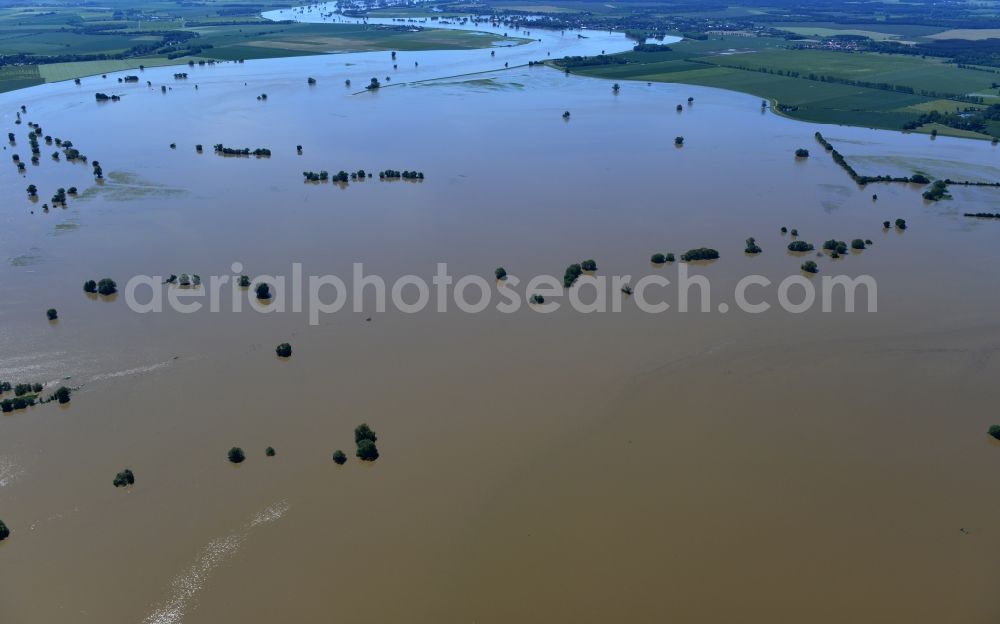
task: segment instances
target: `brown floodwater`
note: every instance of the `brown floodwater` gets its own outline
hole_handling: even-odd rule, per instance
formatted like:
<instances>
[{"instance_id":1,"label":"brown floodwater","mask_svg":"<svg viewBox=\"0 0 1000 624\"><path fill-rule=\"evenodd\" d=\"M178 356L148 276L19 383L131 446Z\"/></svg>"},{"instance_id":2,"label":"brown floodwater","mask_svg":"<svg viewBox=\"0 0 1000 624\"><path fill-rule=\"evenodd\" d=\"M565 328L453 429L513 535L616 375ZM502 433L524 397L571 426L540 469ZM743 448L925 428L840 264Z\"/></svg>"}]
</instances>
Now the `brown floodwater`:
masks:
<instances>
[{"instance_id":1,"label":"brown floodwater","mask_svg":"<svg viewBox=\"0 0 1000 624\"><path fill-rule=\"evenodd\" d=\"M387 54L269 60L190 69L191 79L174 84L171 68L144 71L141 84L119 87L113 75L0 95L3 128L18 135L0 163L0 379L79 387L68 406L45 405L0 416L0 516L13 532L0 546L0 621L15 623L359 621L408 622L610 621L757 622L997 622L1000 536L999 446L984 434L996 416L1000 340L999 223L962 218L962 212L1000 212L997 189L953 188L954 200L927 203L916 185L855 186L812 139L817 128L864 174L914 172L1000 181L997 148L988 143L800 123L761 111L757 98L712 89L626 82L615 96L608 83L537 67L352 93L392 64ZM350 275L355 261L389 281L410 273L429 279L442 261L453 275L561 275L567 264L594 257L601 275L677 275L677 266L651 267L649 255L709 245L723 257L691 270L711 279L713 303L729 301L740 277L759 273L777 282L800 271L779 227L797 228L804 240L872 238L871 248L838 260L816 257L822 275L872 275L878 282L878 312L643 313L628 299L621 313L458 312L341 311L310 327L306 313L134 313L124 299L89 299L80 288L85 279L179 274L228 275L237 261L249 275L286 275L298 261L306 274ZM14 126L15 108L24 103L28 119L100 162L108 180L95 186L88 165L52 161L43 142L41 163L19 176L9 155L29 156L26 125ZM425 181L306 184L303 170L422 170ZM352 428L362 421L378 431L381 459L367 466L353 459ZM270 158L223 158L210 152L212 144L273 150ZM79 187L66 208L40 209L57 187ZM125 466L135 471L135 487L116 490L110 481ZM248 451L246 463L229 465L225 452L236 444ZM288 340L295 350L287 362L276 359L273 346ZM98 105L97 90L125 93L121 101ZM882 220L907 219L907 231L882 230ZM741 251L749 235L764 249L756 258ZM399 53L406 66L439 53ZM352 457L342 468L329 459L336 448ZM23 189L37 184L41 200L29 203Z\"/></svg>"}]
</instances>

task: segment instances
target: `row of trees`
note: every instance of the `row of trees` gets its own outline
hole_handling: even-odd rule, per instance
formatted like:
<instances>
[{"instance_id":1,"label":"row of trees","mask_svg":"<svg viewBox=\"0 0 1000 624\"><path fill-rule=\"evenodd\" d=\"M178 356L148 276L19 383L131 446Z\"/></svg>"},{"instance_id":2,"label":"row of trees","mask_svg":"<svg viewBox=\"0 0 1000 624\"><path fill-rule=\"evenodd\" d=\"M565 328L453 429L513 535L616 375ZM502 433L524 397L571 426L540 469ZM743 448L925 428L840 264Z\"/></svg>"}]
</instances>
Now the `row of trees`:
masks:
<instances>
[{"instance_id":1,"label":"row of trees","mask_svg":"<svg viewBox=\"0 0 1000 624\"><path fill-rule=\"evenodd\" d=\"M423 180L424 176L423 172L413 171L384 170L379 172L379 179L398 179Z\"/></svg>"},{"instance_id":2,"label":"row of trees","mask_svg":"<svg viewBox=\"0 0 1000 624\"><path fill-rule=\"evenodd\" d=\"M214 149L215 153L225 156L248 156L252 155L258 157L271 157L271 150L267 148L257 148L253 150L249 148L233 148L227 147L220 143L214 145Z\"/></svg>"},{"instance_id":3,"label":"row of trees","mask_svg":"<svg viewBox=\"0 0 1000 624\"><path fill-rule=\"evenodd\" d=\"M117 284L112 278L102 278L98 283L93 280L88 280L84 283L83 290L88 293L91 294L97 293L105 296L109 296L117 292Z\"/></svg>"},{"instance_id":4,"label":"row of trees","mask_svg":"<svg viewBox=\"0 0 1000 624\"><path fill-rule=\"evenodd\" d=\"M377 437L375 433L365 422L355 428L356 456L363 461L374 461L378 459L379 453L376 445ZM246 454L242 448L233 446L227 453L227 459L232 463L239 464L246 460ZM347 462L347 456L343 451L338 449L332 453L332 460L340 466ZM265 451L265 456L272 457L276 454L274 448L269 446ZM118 478L116 477L116 487L118 487ZM135 483L133 479L128 485Z\"/></svg>"},{"instance_id":5,"label":"row of trees","mask_svg":"<svg viewBox=\"0 0 1000 624\"><path fill-rule=\"evenodd\" d=\"M71 391L68 387L62 386L51 394L46 398L39 397L42 390L41 384L34 384L30 392L0 401L0 411L7 413L17 410L25 409L33 406L37 403L47 403L52 401L56 401L61 404L70 403Z\"/></svg>"},{"instance_id":6,"label":"row of trees","mask_svg":"<svg viewBox=\"0 0 1000 624\"><path fill-rule=\"evenodd\" d=\"M861 176L832 145L824 138L820 132L815 132L815 139L830 153L835 163L845 170L856 183L862 186L874 182L886 182L909 183L925 184L927 180L925 176L918 174L911 176L893 176L889 175L879 176Z\"/></svg>"},{"instance_id":7,"label":"row of trees","mask_svg":"<svg viewBox=\"0 0 1000 624\"><path fill-rule=\"evenodd\" d=\"M596 271L597 269L596 261L589 259L579 263L575 263L568 266L564 274L564 287L570 288L583 273L585 271Z\"/></svg>"},{"instance_id":8,"label":"row of trees","mask_svg":"<svg viewBox=\"0 0 1000 624\"><path fill-rule=\"evenodd\" d=\"M332 176L325 170L317 172L313 171L303 171L303 175L306 181L313 182L324 182L328 180L339 183L345 183L349 181L358 181L372 178L374 173L366 172L363 168L349 173L342 170ZM379 172L379 180L405 179L410 180L423 180L425 175L421 172L413 171L384 170Z\"/></svg>"}]
</instances>

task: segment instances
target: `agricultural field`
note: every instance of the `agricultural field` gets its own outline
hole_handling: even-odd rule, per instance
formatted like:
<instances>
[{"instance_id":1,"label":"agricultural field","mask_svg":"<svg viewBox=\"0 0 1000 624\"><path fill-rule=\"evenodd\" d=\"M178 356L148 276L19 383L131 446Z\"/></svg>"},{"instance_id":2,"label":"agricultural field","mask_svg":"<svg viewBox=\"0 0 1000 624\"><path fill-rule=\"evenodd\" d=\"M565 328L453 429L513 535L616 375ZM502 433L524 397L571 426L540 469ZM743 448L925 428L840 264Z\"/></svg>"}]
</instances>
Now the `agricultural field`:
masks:
<instances>
[{"instance_id":1,"label":"agricultural field","mask_svg":"<svg viewBox=\"0 0 1000 624\"><path fill-rule=\"evenodd\" d=\"M246 58L264 58L276 56L296 56L337 52L349 52L393 49L406 50L453 49L472 49L490 46L497 38L477 33L430 29L417 32L388 30L364 25L303 24L281 24L268 23L255 26L215 26L192 28L199 35L197 42L208 47L198 56L223 60Z\"/></svg>"},{"instance_id":2,"label":"agricultural field","mask_svg":"<svg viewBox=\"0 0 1000 624\"><path fill-rule=\"evenodd\" d=\"M771 49L736 55L718 55L702 57L704 61L717 65L755 71L762 68L776 72L796 72L801 75L831 76L838 79L897 85L911 87L917 92L926 91L965 95L981 90L996 90L995 84L1000 80L1000 74L959 68L940 59L883 54L839 52L835 51Z\"/></svg>"},{"instance_id":3,"label":"agricultural field","mask_svg":"<svg viewBox=\"0 0 1000 624\"><path fill-rule=\"evenodd\" d=\"M672 45L669 52L631 52L622 55L629 63L572 69L574 73L611 79L668 82L714 87L744 92L769 100L776 109L789 116L808 121L897 129L931 111L945 112L981 108L976 104L950 99L940 94L979 95L987 97L985 104L1000 102L1000 95L994 84L1000 81L1000 74L961 68L937 58L922 59L916 56L787 49L777 40L769 38L713 39L705 41L686 40ZM913 88L913 93L846 84L839 81L855 81ZM941 135L988 137L942 126L938 130ZM818 76L830 76L836 81L821 81Z\"/></svg>"},{"instance_id":4,"label":"agricultural field","mask_svg":"<svg viewBox=\"0 0 1000 624\"><path fill-rule=\"evenodd\" d=\"M845 28L805 27L795 26L797 27L784 27L781 29L806 37L827 38L837 36L863 36L878 41L900 39L900 35L875 31Z\"/></svg>"},{"instance_id":5,"label":"agricultural field","mask_svg":"<svg viewBox=\"0 0 1000 624\"><path fill-rule=\"evenodd\" d=\"M953 29L927 36L930 39L962 39L976 41L993 38L1000 38L1000 29Z\"/></svg>"},{"instance_id":6,"label":"agricultural field","mask_svg":"<svg viewBox=\"0 0 1000 624\"><path fill-rule=\"evenodd\" d=\"M429 29L415 32L362 25L326 24L282 24L260 19L260 11L288 5L284 3L268 4L213 3L211 8L183 3L157 2L146 4L118 1L95 7L70 6L58 7L0 7L0 93L38 84L146 66L182 64L192 59L238 60L391 49L406 50L489 48L499 38L476 33Z\"/></svg>"},{"instance_id":7,"label":"agricultural field","mask_svg":"<svg viewBox=\"0 0 1000 624\"><path fill-rule=\"evenodd\" d=\"M41 76L37 66L8 66L0 68L0 90L11 90L25 88L46 82Z\"/></svg>"}]
</instances>

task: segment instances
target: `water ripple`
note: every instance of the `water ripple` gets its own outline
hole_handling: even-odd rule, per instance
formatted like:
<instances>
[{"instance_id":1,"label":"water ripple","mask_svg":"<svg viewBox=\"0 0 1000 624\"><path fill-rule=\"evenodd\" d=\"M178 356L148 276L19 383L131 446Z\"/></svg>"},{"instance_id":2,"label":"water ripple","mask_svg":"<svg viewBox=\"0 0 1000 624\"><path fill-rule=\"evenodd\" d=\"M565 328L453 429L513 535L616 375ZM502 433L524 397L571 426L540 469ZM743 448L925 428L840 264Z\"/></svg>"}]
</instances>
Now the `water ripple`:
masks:
<instances>
[{"instance_id":1,"label":"water ripple","mask_svg":"<svg viewBox=\"0 0 1000 624\"><path fill-rule=\"evenodd\" d=\"M210 541L199 553L192 565L176 576L170 584L170 597L158 606L143 620L144 624L179 624L183 619L192 602L205 584L212 571L236 552L249 537L254 528L280 519L289 509L288 501L280 501L260 511L236 533Z\"/></svg>"}]
</instances>

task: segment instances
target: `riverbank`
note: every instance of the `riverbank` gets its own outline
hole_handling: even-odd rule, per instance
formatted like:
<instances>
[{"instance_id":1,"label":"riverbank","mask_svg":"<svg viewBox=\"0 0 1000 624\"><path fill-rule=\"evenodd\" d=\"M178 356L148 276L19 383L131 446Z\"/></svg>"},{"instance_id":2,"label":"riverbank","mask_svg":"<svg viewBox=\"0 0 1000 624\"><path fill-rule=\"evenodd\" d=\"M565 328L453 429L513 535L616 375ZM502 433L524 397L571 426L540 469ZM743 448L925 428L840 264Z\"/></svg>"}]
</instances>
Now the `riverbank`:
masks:
<instances>
[{"instance_id":1,"label":"riverbank","mask_svg":"<svg viewBox=\"0 0 1000 624\"><path fill-rule=\"evenodd\" d=\"M418 28L392 27L381 25L347 24L275 23L270 20L239 26L198 27L179 31L198 34L199 52L189 55L172 53L121 59L92 60L30 65L7 66L0 69L0 93L45 84L148 67L186 65L190 62L213 61L217 62L394 50L403 51L458 50L484 49L501 45L519 45L528 42L523 38L506 38L498 34L442 28ZM245 35L244 29L251 25L263 30Z\"/></svg>"},{"instance_id":2,"label":"riverbank","mask_svg":"<svg viewBox=\"0 0 1000 624\"><path fill-rule=\"evenodd\" d=\"M750 94L769 101L773 111L797 120L902 131L909 124L919 123L928 112L976 111L1000 100L993 88L998 78L995 74L962 67L935 59L895 55L788 49L786 41L768 37L725 38L716 37L704 40L685 40L671 45L670 50L651 52L628 52L617 55L618 63L571 68L572 73L608 79L686 84L718 88ZM985 133L934 125L939 134L964 138L990 139L1000 135L1000 123L989 122ZM983 103L969 102L974 93Z\"/></svg>"}]
</instances>

